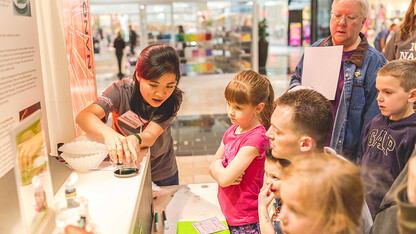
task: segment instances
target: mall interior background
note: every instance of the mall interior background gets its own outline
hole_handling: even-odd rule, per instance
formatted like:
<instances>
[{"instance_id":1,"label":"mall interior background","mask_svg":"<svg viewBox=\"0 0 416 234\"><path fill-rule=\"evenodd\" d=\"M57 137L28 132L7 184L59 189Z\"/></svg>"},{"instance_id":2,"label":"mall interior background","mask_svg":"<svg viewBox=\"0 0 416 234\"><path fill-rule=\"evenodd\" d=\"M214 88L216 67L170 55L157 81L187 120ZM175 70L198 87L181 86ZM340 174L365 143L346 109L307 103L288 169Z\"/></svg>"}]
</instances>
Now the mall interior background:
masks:
<instances>
[{"instance_id":1,"label":"mall interior background","mask_svg":"<svg viewBox=\"0 0 416 234\"><path fill-rule=\"evenodd\" d=\"M180 184L214 182L208 173L208 166L220 143L223 133L231 125L226 115L226 107L223 93L226 85L238 71L249 69L254 69L268 76L272 83L276 97L280 96L287 88L292 74L303 52L303 48L309 45L318 39L329 35L329 27L331 0L288 0L230 1L176 1L162 0L148 1L126 0L91 0L91 25L94 42L94 58L98 95L113 82L118 80L117 62L112 43L118 31L122 32L125 42L129 41L129 24L137 34L137 44L135 48L135 55L130 55L128 46L124 51L123 62L123 72L127 77L133 73L136 58L141 49L152 43L168 43L176 48L181 57L181 68L182 78L179 86L185 93L184 100L178 115L174 122L172 131L179 168ZM370 0L370 12L362 32L367 36L368 40L372 45L376 34L391 23L400 24L410 2L402 0ZM258 22L266 18L268 37L268 54L265 66L258 66ZM183 28L185 33L179 33L178 28L180 24Z\"/></svg>"}]
</instances>

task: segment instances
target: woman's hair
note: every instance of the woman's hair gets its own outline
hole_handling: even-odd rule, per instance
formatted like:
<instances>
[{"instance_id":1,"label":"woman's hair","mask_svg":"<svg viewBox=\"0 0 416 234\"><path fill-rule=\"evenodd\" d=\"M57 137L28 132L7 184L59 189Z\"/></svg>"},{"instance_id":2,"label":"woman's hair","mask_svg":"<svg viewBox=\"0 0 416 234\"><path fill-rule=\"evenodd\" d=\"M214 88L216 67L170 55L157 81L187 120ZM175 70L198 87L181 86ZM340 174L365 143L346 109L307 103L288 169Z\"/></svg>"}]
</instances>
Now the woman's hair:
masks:
<instances>
[{"instance_id":1,"label":"woman's hair","mask_svg":"<svg viewBox=\"0 0 416 234\"><path fill-rule=\"evenodd\" d=\"M265 105L263 109L260 113L259 119L262 125L267 129L270 127L270 120L273 110L274 92L270 82L266 77L254 71L250 70L239 72L227 86L224 93L227 101L230 102L240 104L249 104L254 107L263 102Z\"/></svg>"},{"instance_id":2,"label":"woman's hair","mask_svg":"<svg viewBox=\"0 0 416 234\"><path fill-rule=\"evenodd\" d=\"M367 18L367 17L369 13L369 5L367 0L356 0L356 2L358 2L360 6L361 12L361 17L366 18ZM337 3L343 0L334 0L332 3L331 9L336 3Z\"/></svg>"},{"instance_id":3,"label":"woman's hair","mask_svg":"<svg viewBox=\"0 0 416 234\"><path fill-rule=\"evenodd\" d=\"M414 6L416 2L416 0L411 0L410 4L407 11L405 15L405 17L401 25L400 26L400 39L402 40L406 40L414 29L415 21L415 11Z\"/></svg>"},{"instance_id":4,"label":"woman's hair","mask_svg":"<svg viewBox=\"0 0 416 234\"><path fill-rule=\"evenodd\" d=\"M290 166L284 169L283 174L283 181L289 183L297 183L301 189L297 191L300 205L304 210L307 215L313 215L317 218L316 225L322 224L323 231L330 231L333 233L356 233L364 200L363 186L361 181L359 168L353 164L347 161L332 155L322 153L296 157Z\"/></svg>"},{"instance_id":5,"label":"woman's hair","mask_svg":"<svg viewBox=\"0 0 416 234\"><path fill-rule=\"evenodd\" d=\"M177 86L180 80L179 59L178 55L175 50L175 49L166 44L154 44L143 49L138 58L133 80L134 81L133 92L131 103L131 109L141 117L147 120L152 120L158 122L163 122L172 117L179 109L182 99L182 91ZM157 80L166 73L171 73L176 75L176 86L171 96L157 108L151 106L144 100L140 92L139 82L137 78L140 77L147 80Z\"/></svg>"}]
</instances>

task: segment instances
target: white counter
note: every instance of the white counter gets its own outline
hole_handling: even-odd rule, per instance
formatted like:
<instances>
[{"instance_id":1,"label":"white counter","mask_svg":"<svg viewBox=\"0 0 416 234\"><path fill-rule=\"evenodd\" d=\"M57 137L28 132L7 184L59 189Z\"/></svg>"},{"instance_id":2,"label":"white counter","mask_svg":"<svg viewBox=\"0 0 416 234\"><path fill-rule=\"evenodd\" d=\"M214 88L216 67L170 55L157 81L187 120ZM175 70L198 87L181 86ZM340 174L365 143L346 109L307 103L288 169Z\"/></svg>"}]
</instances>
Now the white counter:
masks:
<instances>
[{"instance_id":1,"label":"white counter","mask_svg":"<svg viewBox=\"0 0 416 234\"><path fill-rule=\"evenodd\" d=\"M124 234L136 232L150 233L151 223L151 206L152 200L149 156L145 156L141 164L141 168L138 175L130 178L118 178L113 175L113 168L109 162L101 164L100 169L83 173L78 173L79 178L75 185L78 196L86 197L88 200L89 213L93 221L99 228L95 231L99 233L107 234L119 233ZM55 195L55 201L65 201L65 185L63 185Z\"/></svg>"}]
</instances>

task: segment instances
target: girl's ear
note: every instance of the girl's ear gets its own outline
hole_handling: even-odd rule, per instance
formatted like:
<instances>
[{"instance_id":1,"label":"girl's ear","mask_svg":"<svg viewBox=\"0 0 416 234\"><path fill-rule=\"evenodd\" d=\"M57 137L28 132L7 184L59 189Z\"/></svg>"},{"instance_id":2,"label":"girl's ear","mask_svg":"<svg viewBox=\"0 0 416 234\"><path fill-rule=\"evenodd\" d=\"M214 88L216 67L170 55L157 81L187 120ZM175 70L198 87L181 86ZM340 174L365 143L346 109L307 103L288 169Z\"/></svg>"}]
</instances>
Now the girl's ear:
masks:
<instances>
[{"instance_id":1,"label":"girl's ear","mask_svg":"<svg viewBox=\"0 0 416 234\"><path fill-rule=\"evenodd\" d=\"M410 93L409 99L408 102L413 103L415 103L416 101L416 88L412 89L411 89L409 93Z\"/></svg>"},{"instance_id":2,"label":"girl's ear","mask_svg":"<svg viewBox=\"0 0 416 234\"><path fill-rule=\"evenodd\" d=\"M315 146L315 143L312 137L305 135L301 137L299 141L300 151L303 152L311 152Z\"/></svg>"},{"instance_id":3,"label":"girl's ear","mask_svg":"<svg viewBox=\"0 0 416 234\"><path fill-rule=\"evenodd\" d=\"M264 108L265 104L263 103L261 103L257 105L255 109L256 114L259 114Z\"/></svg>"}]
</instances>

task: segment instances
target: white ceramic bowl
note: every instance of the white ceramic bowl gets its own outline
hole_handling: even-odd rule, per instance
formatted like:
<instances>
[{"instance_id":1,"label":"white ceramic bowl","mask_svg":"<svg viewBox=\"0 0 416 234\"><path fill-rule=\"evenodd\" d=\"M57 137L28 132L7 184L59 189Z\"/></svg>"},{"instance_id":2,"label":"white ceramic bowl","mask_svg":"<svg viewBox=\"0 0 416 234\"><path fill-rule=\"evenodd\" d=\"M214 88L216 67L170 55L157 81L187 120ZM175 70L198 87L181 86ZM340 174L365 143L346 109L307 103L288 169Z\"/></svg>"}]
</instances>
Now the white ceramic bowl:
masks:
<instances>
[{"instance_id":1,"label":"white ceramic bowl","mask_svg":"<svg viewBox=\"0 0 416 234\"><path fill-rule=\"evenodd\" d=\"M105 158L108 153L104 144L91 141L74 141L65 144L58 149L63 152L61 156L74 170L82 172L88 171L89 169L93 169L98 167Z\"/></svg>"}]
</instances>

